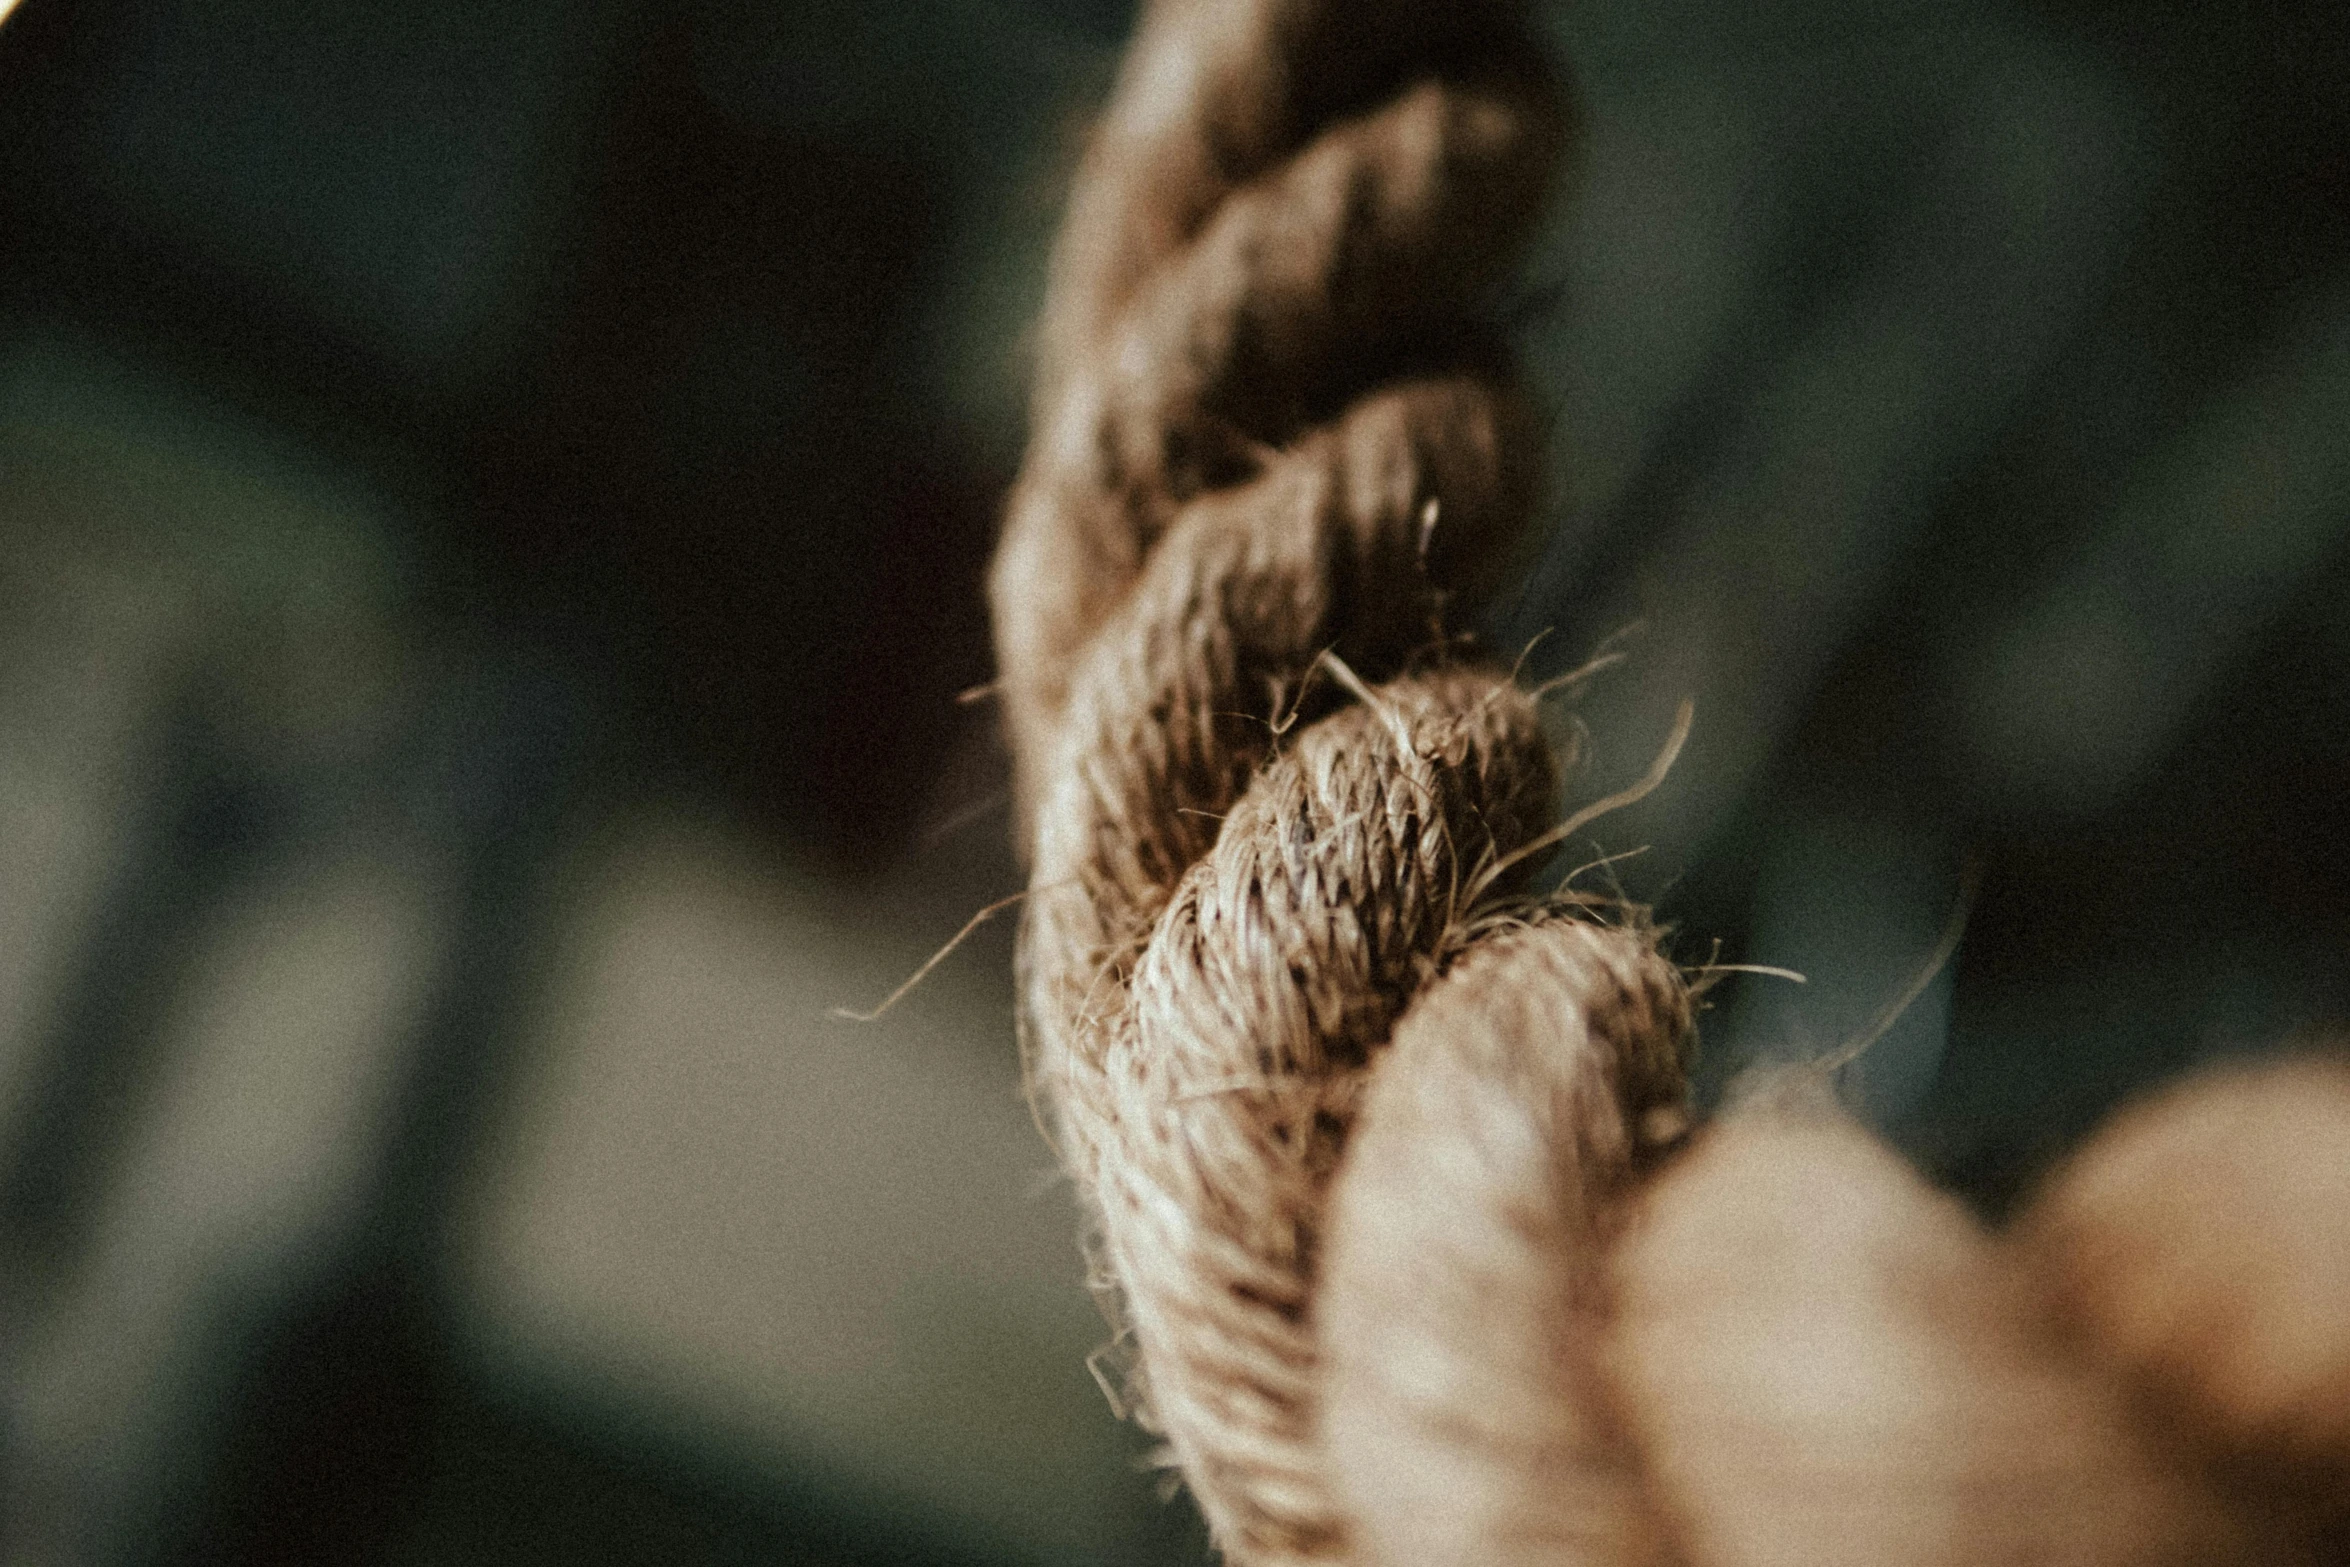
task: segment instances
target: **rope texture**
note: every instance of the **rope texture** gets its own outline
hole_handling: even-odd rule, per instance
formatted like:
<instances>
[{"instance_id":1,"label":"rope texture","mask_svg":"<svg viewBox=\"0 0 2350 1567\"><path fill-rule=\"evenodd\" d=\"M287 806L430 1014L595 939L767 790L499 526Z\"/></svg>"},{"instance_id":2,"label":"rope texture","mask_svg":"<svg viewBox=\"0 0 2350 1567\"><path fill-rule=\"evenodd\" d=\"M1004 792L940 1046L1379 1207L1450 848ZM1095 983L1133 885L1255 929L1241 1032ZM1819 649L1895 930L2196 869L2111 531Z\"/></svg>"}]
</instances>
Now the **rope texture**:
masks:
<instances>
[{"instance_id":1,"label":"rope texture","mask_svg":"<svg viewBox=\"0 0 2350 1567\"><path fill-rule=\"evenodd\" d=\"M2146 1148L2195 1137L2213 1103L2293 1098L2350 1169L2350 1071L2323 1061L2225 1084L2127 1123L2083 1156L2009 1236L1993 1238L1833 1112L1788 1089L1685 1141L1691 991L1639 918L1526 899L1523 865L1551 841L1561 773L1528 694L1443 634L1445 616L1500 569L1538 494L1541 433L1481 312L1531 227L1569 139L1560 83L1525 18L1506 0L1156 0L1078 175L1049 283L1028 452L990 585L1031 887L1022 945L1024 1034L1033 1091L1096 1223L1097 1285L1117 1303L1130 1394L1187 1478L1223 1551L1242 1564L2147 1562L2287 1559L2339 1539L2350 1466L2350 1194L2329 1214L2291 1182L2146 1183ZM2247 1265L2234 1241L2176 1248L2166 1201L2216 1203L2230 1233L2257 1237L2268 1316L2233 1308Z\"/></svg>"}]
</instances>

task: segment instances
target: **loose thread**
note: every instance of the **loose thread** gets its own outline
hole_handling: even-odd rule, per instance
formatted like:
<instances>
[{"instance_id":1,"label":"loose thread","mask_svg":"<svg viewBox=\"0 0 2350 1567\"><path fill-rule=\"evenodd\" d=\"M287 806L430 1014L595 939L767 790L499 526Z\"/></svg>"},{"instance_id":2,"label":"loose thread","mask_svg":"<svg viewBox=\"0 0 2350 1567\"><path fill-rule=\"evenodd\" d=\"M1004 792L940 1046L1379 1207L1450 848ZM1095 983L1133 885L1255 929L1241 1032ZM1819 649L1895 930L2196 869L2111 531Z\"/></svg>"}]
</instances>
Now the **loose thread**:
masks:
<instances>
[{"instance_id":1,"label":"loose thread","mask_svg":"<svg viewBox=\"0 0 2350 1567\"><path fill-rule=\"evenodd\" d=\"M988 905L974 914L954 936L935 952L906 980L870 1011L862 1012L843 1007L830 1008L828 1016L861 1024L878 1021L919 985L933 970L983 924L1002 911L1019 903L1039 889L1029 887Z\"/></svg>"},{"instance_id":2,"label":"loose thread","mask_svg":"<svg viewBox=\"0 0 2350 1567\"><path fill-rule=\"evenodd\" d=\"M1897 997L1859 1034L1812 1064L1821 1075L1832 1077L1846 1069L1883 1038L1938 977L1954 957L1962 941L1979 881L1979 864L1970 856L1962 865L1960 889L1935 946L1923 966Z\"/></svg>"}]
</instances>

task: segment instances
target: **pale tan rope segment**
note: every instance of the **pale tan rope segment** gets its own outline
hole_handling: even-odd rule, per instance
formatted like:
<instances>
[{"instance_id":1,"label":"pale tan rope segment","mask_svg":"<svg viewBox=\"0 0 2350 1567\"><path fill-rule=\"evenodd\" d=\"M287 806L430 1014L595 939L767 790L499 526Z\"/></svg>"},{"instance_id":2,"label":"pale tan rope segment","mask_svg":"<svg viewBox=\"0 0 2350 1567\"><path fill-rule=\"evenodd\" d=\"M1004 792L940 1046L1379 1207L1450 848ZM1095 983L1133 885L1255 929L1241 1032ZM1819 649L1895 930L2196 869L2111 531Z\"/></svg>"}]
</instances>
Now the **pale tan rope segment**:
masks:
<instances>
[{"instance_id":1,"label":"pale tan rope segment","mask_svg":"<svg viewBox=\"0 0 2350 1567\"><path fill-rule=\"evenodd\" d=\"M2046 1324L2067 1319L2104 1344L2091 1288L2068 1318L2027 1281L2062 1276L2103 1213L2028 1230L2047 1254L1992 1242L1850 1128L1817 1116L1750 1116L1705 1139L1626 1206L1647 1154L1677 1131L1690 997L1645 930L1504 905L1514 859L1552 823L1558 776L1530 697L1499 672L1455 658L1436 632L1449 601L1496 567L1532 506L1541 440L1476 314L1533 221L1566 139L1558 85L1517 10L1499 1L1164 0L1151 6L1075 187L1044 317L1032 443L990 586L1033 885L1022 943L1029 1070L1063 1157L1099 1219L1099 1255L1138 1352L1137 1386L1227 1554L1242 1563L2188 1561L2235 1549L2238 1514L2137 1433L2124 1405L2153 1356L2065 1351Z\"/></svg>"}]
</instances>

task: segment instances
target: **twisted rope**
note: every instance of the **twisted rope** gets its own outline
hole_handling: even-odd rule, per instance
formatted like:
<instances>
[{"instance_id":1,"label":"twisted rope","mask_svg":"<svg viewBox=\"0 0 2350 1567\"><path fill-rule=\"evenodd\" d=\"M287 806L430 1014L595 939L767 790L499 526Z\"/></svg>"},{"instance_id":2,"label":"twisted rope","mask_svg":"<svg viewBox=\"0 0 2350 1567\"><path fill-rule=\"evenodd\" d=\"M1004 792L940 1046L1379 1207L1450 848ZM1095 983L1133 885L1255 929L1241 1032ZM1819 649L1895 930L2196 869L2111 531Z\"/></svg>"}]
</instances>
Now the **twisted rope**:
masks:
<instances>
[{"instance_id":1,"label":"twisted rope","mask_svg":"<svg viewBox=\"0 0 2350 1567\"><path fill-rule=\"evenodd\" d=\"M1523 899L1524 865L1551 841L1560 774L1528 693L1442 635L1446 612L1492 578L1534 504L1541 439L1480 308L1528 232L1568 137L1559 84L1521 14L1504 0L1161 0L1150 7L1074 189L1045 311L1030 446L990 585L1031 887L1022 952L1031 1087L1098 1225L1097 1258L1134 1349L1133 1393L1240 1563L2211 1561L2247 1551L2246 1510L2144 1423L2140 1395L2177 1409L2193 1381L2111 1329L2101 1253L2146 1227L2076 1178L2014 1242L1993 1241L1844 1122L1786 1110L1742 1116L1677 1157L1691 994L1637 917L1606 923ZM2305 1469L2350 1452L2337 1424L2296 1450Z\"/></svg>"}]
</instances>

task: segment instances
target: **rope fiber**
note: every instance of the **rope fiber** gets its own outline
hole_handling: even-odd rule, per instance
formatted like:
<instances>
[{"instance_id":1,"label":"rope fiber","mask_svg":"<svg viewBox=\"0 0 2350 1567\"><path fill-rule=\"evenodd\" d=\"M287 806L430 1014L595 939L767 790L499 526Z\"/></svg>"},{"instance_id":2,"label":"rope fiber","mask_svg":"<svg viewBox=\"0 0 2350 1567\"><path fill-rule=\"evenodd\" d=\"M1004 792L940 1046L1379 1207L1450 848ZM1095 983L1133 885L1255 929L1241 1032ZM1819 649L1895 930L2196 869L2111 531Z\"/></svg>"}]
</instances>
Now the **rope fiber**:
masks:
<instances>
[{"instance_id":1,"label":"rope fiber","mask_svg":"<svg viewBox=\"0 0 2350 1567\"><path fill-rule=\"evenodd\" d=\"M2319 1560L2342 1542L2350 1469L2350 1070L2320 1058L2183 1092L2094 1142L2006 1236L1992 1236L1794 1078L1686 1137L1692 991L1637 910L1526 897L1527 860L1550 839L1563 772L1528 693L1444 630L1505 569L1539 492L1543 438L1485 309L1531 229L1571 140L1563 84L1524 14L1502 0L1155 0L1078 173L1050 275L1027 455L989 584L1030 888L1022 935L1023 1031L1032 1091L1093 1219L1097 1284L1115 1303L1133 1403L1184 1474L1222 1551L1241 1564L2175 1562ZM2335 1160L2319 1192L2257 1164L2262 1114L2291 1111L2299 1136ZM2199 1241L2174 1245L2177 1211L2209 1221ZM2164 1149L2226 1176L2186 1179Z\"/></svg>"}]
</instances>

